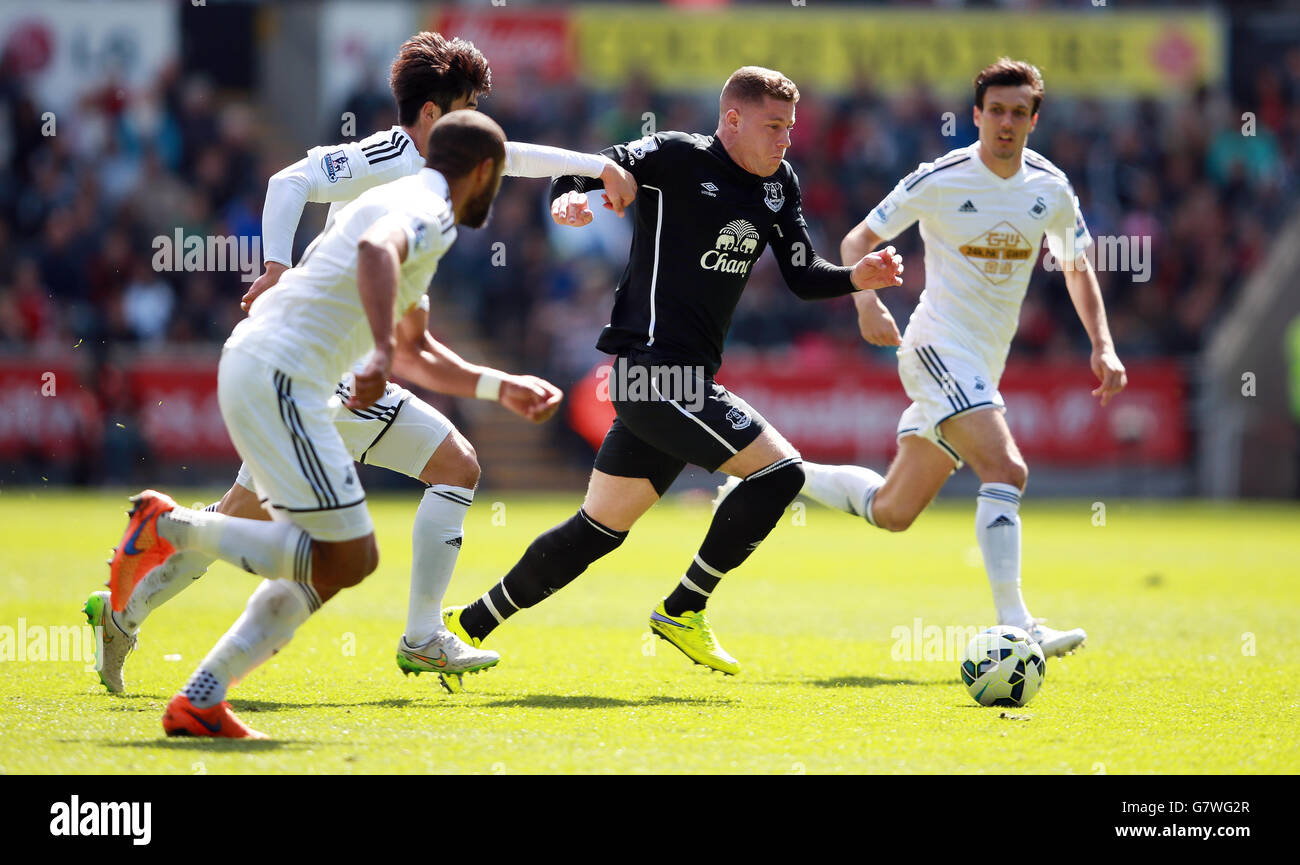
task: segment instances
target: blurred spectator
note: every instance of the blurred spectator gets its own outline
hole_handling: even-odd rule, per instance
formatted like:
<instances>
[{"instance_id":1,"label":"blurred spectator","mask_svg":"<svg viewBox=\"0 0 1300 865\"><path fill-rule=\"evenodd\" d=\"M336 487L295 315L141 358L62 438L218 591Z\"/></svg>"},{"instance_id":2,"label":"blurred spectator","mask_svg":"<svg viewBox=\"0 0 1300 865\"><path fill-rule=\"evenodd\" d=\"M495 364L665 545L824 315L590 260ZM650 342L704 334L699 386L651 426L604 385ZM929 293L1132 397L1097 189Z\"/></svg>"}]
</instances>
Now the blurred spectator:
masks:
<instances>
[{"instance_id":1,"label":"blurred spectator","mask_svg":"<svg viewBox=\"0 0 1300 865\"><path fill-rule=\"evenodd\" d=\"M122 306L123 316L132 335L142 343L156 344L162 341L167 332L174 302L174 295L171 286L156 274L142 260L137 260L134 266L131 279L122 296Z\"/></svg>"}]
</instances>

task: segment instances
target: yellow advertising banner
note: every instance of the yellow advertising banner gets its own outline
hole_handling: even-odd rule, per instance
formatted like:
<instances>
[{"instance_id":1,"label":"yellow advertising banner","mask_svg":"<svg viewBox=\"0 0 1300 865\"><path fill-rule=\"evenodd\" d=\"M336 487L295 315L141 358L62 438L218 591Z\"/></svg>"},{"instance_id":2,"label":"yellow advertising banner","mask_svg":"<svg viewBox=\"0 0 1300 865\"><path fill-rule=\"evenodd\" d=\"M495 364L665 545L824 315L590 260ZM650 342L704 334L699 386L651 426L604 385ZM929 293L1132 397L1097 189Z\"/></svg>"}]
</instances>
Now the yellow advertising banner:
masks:
<instances>
[{"instance_id":1,"label":"yellow advertising banner","mask_svg":"<svg viewBox=\"0 0 1300 865\"><path fill-rule=\"evenodd\" d=\"M1035 63L1043 73L1049 93L1068 93L1091 97L1157 95L1223 79L1224 69L1224 21L1212 12L1131 12L1102 7L1075 12L896 11L890 10L731 7L720 10L600 5L573 8L571 21L579 49L579 76L591 85L616 85L637 74L660 86L717 89L730 73L744 64L778 68L801 86L843 92L864 76L884 91L899 90L922 82L943 95L970 90L974 73L1003 54Z\"/></svg>"}]
</instances>

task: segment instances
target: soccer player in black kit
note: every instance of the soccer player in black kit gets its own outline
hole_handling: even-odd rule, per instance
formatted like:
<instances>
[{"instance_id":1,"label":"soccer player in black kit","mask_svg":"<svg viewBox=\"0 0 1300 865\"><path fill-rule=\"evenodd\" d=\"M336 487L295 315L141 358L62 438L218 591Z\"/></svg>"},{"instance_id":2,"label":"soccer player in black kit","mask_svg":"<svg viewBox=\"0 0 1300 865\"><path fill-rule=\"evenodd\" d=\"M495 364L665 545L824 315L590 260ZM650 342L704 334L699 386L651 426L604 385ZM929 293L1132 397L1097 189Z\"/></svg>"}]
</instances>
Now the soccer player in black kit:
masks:
<instances>
[{"instance_id":1,"label":"soccer player in black kit","mask_svg":"<svg viewBox=\"0 0 1300 865\"><path fill-rule=\"evenodd\" d=\"M790 143L799 93L793 82L774 70L744 66L729 78L721 93L719 124L714 136L665 131L602 151L633 174L639 186L630 259L617 287L611 319L596 347L617 357L608 385L617 416L599 450L583 506L573 517L538 537L507 575L475 603L442 611L447 627L475 646L508 617L554 593L620 545L637 519L663 495L688 462L744 479L718 508L699 551L678 585L651 614L650 628L696 662L734 676L741 667L716 641L705 615L706 602L724 575L741 564L773 528L805 483L800 454L745 401L713 381L731 319L756 260L770 244L785 280L795 294L810 301L901 284L902 261L892 247L865 256L852 267L834 266L814 253L802 213L798 179L783 156ZM601 181L567 175L552 181L552 218L561 225L585 225L593 218L585 196Z\"/></svg>"}]
</instances>

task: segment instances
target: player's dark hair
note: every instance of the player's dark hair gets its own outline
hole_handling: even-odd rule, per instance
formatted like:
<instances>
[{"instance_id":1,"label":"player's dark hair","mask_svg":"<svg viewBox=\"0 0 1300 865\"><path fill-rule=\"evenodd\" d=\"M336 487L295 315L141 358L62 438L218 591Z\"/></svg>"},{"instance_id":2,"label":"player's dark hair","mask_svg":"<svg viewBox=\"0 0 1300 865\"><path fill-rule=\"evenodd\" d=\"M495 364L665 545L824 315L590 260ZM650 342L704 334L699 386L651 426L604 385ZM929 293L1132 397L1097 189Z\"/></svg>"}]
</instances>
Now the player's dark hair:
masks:
<instances>
[{"instance_id":1,"label":"player's dark hair","mask_svg":"<svg viewBox=\"0 0 1300 865\"><path fill-rule=\"evenodd\" d=\"M720 96L721 106L733 101L745 103L761 103L766 96L788 102L798 102L800 95L795 83L781 73L771 69L755 66L745 66L735 71L726 82Z\"/></svg>"},{"instance_id":2,"label":"player's dark hair","mask_svg":"<svg viewBox=\"0 0 1300 865\"><path fill-rule=\"evenodd\" d=\"M475 169L484 159L491 159L499 166L504 163L506 136L500 126L490 118L476 111L458 110L444 115L433 125L428 142L426 165L440 172L450 180L465 176Z\"/></svg>"},{"instance_id":3,"label":"player's dark hair","mask_svg":"<svg viewBox=\"0 0 1300 865\"><path fill-rule=\"evenodd\" d=\"M485 95L491 91L491 72L486 58L471 42L457 38L448 40L436 32L425 31L417 34L404 43L391 67L390 86L398 106L400 125L414 126L424 103L432 101L446 114L455 100L472 95Z\"/></svg>"},{"instance_id":4,"label":"player's dark hair","mask_svg":"<svg viewBox=\"0 0 1300 865\"><path fill-rule=\"evenodd\" d=\"M985 91L991 86L1013 86L1029 85L1032 89L1033 100L1032 113L1037 114L1044 95L1044 83L1040 72L1035 66L1023 61L1016 61L1004 56L980 71L974 79L975 91L975 105L983 110Z\"/></svg>"}]
</instances>

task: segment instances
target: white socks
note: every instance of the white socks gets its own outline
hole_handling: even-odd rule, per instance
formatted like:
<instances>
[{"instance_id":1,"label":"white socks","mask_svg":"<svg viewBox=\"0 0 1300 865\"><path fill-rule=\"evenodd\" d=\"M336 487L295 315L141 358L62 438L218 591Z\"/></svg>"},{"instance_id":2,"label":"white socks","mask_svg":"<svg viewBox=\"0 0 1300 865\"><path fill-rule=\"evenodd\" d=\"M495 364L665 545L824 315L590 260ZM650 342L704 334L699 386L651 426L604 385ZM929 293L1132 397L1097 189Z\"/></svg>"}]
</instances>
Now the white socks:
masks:
<instances>
[{"instance_id":1,"label":"white socks","mask_svg":"<svg viewBox=\"0 0 1300 865\"><path fill-rule=\"evenodd\" d=\"M227 689L289 642L294 632L321 604L311 587L280 580L265 580L252 594L242 615L217 643L190 678L182 692L198 709L216 705L225 699Z\"/></svg>"},{"instance_id":2,"label":"white socks","mask_svg":"<svg viewBox=\"0 0 1300 865\"><path fill-rule=\"evenodd\" d=\"M1033 621L1021 594L1021 521L1018 513L1021 491L1013 485L1001 483L984 483L979 489L975 519L976 536L982 553L996 608L998 623L1026 628ZM876 471L854 465L834 466L822 465L804 461L806 481L801 493L824 505L863 517L874 526L872 502L885 480Z\"/></svg>"},{"instance_id":3,"label":"white socks","mask_svg":"<svg viewBox=\"0 0 1300 865\"><path fill-rule=\"evenodd\" d=\"M136 587L118 621L127 633L135 634L151 612L173 598L205 573L216 558L197 550L175 552L162 564L150 571Z\"/></svg>"},{"instance_id":4,"label":"white socks","mask_svg":"<svg viewBox=\"0 0 1300 865\"><path fill-rule=\"evenodd\" d=\"M136 587L118 621L120 626L129 634L137 633L140 626L154 609L164 604L204 574L216 558L196 550L176 552L161 565L153 569ZM212 504L203 509L204 512L215 512L218 505Z\"/></svg>"},{"instance_id":5,"label":"white socks","mask_svg":"<svg viewBox=\"0 0 1300 865\"><path fill-rule=\"evenodd\" d=\"M215 512L197 511L179 506L157 519L158 532L179 550L197 550L230 563L259 576L272 579L289 579L310 586L312 538L300 529L288 523L229 517Z\"/></svg>"},{"instance_id":6,"label":"white socks","mask_svg":"<svg viewBox=\"0 0 1300 865\"><path fill-rule=\"evenodd\" d=\"M474 490L437 483L426 489L416 514L413 529L413 558L408 613L405 635L408 645L419 647L444 629L441 617L441 608L461 547L465 514L473 499Z\"/></svg>"},{"instance_id":7,"label":"white socks","mask_svg":"<svg viewBox=\"0 0 1300 865\"><path fill-rule=\"evenodd\" d=\"M1018 513L1021 493L1017 487L1002 483L984 483L979 489L975 519L976 536L981 549L996 608L998 623L1024 628L1031 623L1031 616L1022 598L1020 569L1021 557L1021 521Z\"/></svg>"},{"instance_id":8,"label":"white socks","mask_svg":"<svg viewBox=\"0 0 1300 865\"><path fill-rule=\"evenodd\" d=\"M871 504L876 493L884 483L884 478L874 470L854 465L828 466L805 461L803 465L805 478L802 494L826 506L865 518L870 525L875 525L871 510Z\"/></svg>"}]
</instances>

